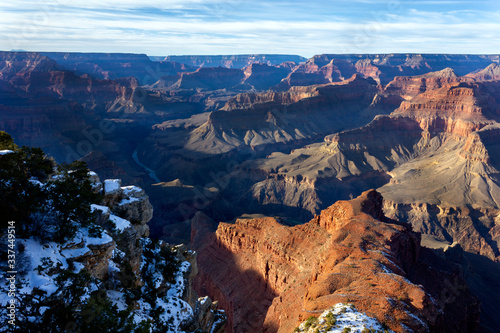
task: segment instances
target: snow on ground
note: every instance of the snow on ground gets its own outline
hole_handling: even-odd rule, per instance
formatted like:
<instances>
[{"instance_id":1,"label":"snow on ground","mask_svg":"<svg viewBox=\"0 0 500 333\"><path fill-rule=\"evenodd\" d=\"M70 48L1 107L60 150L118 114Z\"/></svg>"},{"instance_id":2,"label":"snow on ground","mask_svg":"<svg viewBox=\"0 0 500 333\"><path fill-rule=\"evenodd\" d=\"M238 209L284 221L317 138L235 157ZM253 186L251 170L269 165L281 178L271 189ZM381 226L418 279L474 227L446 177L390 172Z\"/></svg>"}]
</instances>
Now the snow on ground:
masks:
<instances>
[{"instance_id":1,"label":"snow on ground","mask_svg":"<svg viewBox=\"0 0 500 333\"><path fill-rule=\"evenodd\" d=\"M121 179L108 179L104 181L104 190L105 194L108 194L113 193L117 191L121 188Z\"/></svg>"},{"instance_id":2,"label":"snow on ground","mask_svg":"<svg viewBox=\"0 0 500 333\"><path fill-rule=\"evenodd\" d=\"M37 179L38 178L32 177L30 180L29 178L29 182L35 185L37 185L42 188L44 187L44 184Z\"/></svg>"},{"instance_id":3,"label":"snow on ground","mask_svg":"<svg viewBox=\"0 0 500 333\"><path fill-rule=\"evenodd\" d=\"M308 325L306 320L299 327L299 332L315 332L318 327L324 328L320 332L326 332L343 333L345 328L349 328L351 333L360 333L365 329L373 329L377 331L384 331L384 329L377 319L370 317L365 314L360 312L351 304L338 303L330 309L323 312L317 320L317 324ZM331 318L335 318L335 325L334 323L330 329L326 330L329 316Z\"/></svg>"},{"instance_id":4,"label":"snow on ground","mask_svg":"<svg viewBox=\"0 0 500 333\"><path fill-rule=\"evenodd\" d=\"M189 320L193 315L193 311L189 304L181 299L177 298L157 298L157 305L166 310L160 318L166 322L173 319L173 323L174 329L170 332L181 332L180 327L183 322Z\"/></svg>"},{"instance_id":5,"label":"snow on ground","mask_svg":"<svg viewBox=\"0 0 500 333\"><path fill-rule=\"evenodd\" d=\"M117 231L122 232L127 228L131 227L131 223L127 220L119 217L115 215L110 215L110 220L115 224L116 228Z\"/></svg>"},{"instance_id":6,"label":"snow on ground","mask_svg":"<svg viewBox=\"0 0 500 333\"><path fill-rule=\"evenodd\" d=\"M118 204L120 206L128 204L132 202L139 201L141 200L138 198L131 197L131 198L122 199Z\"/></svg>"},{"instance_id":7,"label":"snow on ground","mask_svg":"<svg viewBox=\"0 0 500 333\"><path fill-rule=\"evenodd\" d=\"M428 327L427 324L423 321L419 317L412 313L407 310L405 310L405 312L423 327L427 329L428 331Z\"/></svg>"},{"instance_id":8,"label":"snow on ground","mask_svg":"<svg viewBox=\"0 0 500 333\"><path fill-rule=\"evenodd\" d=\"M101 238L92 238L88 236L88 230L81 229L76 237L61 246L55 242L51 242L42 245L39 241L33 238L27 239L17 239L18 245L23 245L25 249L23 253L18 254L18 262L24 261L23 267L17 266L17 276L22 282L23 287L19 289L19 293L24 293L31 294L35 287L47 292L47 296L53 294L57 289L54 281L58 274L49 275L48 270L57 267L61 269L69 269L69 262L75 258L83 256L92 252L87 245L97 245L110 243L114 240L104 231ZM4 285L0 285L0 305L5 305L8 300L7 293L3 292ZM79 272L83 267L82 263L73 262L74 272Z\"/></svg>"},{"instance_id":9,"label":"snow on ground","mask_svg":"<svg viewBox=\"0 0 500 333\"><path fill-rule=\"evenodd\" d=\"M14 152L11 150L0 150L0 155L6 155Z\"/></svg>"},{"instance_id":10,"label":"snow on ground","mask_svg":"<svg viewBox=\"0 0 500 333\"><path fill-rule=\"evenodd\" d=\"M135 186L131 185L133 186L126 186L122 187L123 192L126 196L130 197L135 195L139 195L142 196L143 194L143 190L139 187Z\"/></svg>"},{"instance_id":11,"label":"snow on ground","mask_svg":"<svg viewBox=\"0 0 500 333\"><path fill-rule=\"evenodd\" d=\"M120 203L117 205L123 205L128 204L135 201L140 201L143 196L145 195L144 191L140 188L136 186L126 186L121 188L123 192L123 194L127 197L123 199L122 199Z\"/></svg>"},{"instance_id":12,"label":"snow on ground","mask_svg":"<svg viewBox=\"0 0 500 333\"><path fill-rule=\"evenodd\" d=\"M125 301L125 294L122 292L114 290L107 290L106 294L107 298L111 301L111 303L117 306L118 310L122 311L126 309L127 305Z\"/></svg>"},{"instance_id":13,"label":"snow on ground","mask_svg":"<svg viewBox=\"0 0 500 333\"><path fill-rule=\"evenodd\" d=\"M97 210L99 210L103 212L104 213L110 213L110 209L108 207L100 205L92 204L91 207L91 212L93 212Z\"/></svg>"},{"instance_id":14,"label":"snow on ground","mask_svg":"<svg viewBox=\"0 0 500 333\"><path fill-rule=\"evenodd\" d=\"M190 263L186 261L182 262L179 269L176 273L175 278L175 282L171 287L168 292L168 296L171 297L181 297L184 291L185 287L185 274L189 271L190 267Z\"/></svg>"},{"instance_id":15,"label":"snow on ground","mask_svg":"<svg viewBox=\"0 0 500 333\"><path fill-rule=\"evenodd\" d=\"M111 242L113 242L113 238L106 232L108 231L103 231L101 237L90 237L87 229L80 229L75 238L76 241L76 239L80 239L81 241L86 243L86 245L102 245L107 244Z\"/></svg>"},{"instance_id":16,"label":"snow on ground","mask_svg":"<svg viewBox=\"0 0 500 333\"><path fill-rule=\"evenodd\" d=\"M122 232L127 228L132 227L131 222L125 219L119 217L115 215L111 214L109 218L115 225L117 231ZM91 211L93 212L97 210L99 210L103 212L104 213L110 213L110 209L108 208L109 207L92 204L91 207Z\"/></svg>"}]
</instances>

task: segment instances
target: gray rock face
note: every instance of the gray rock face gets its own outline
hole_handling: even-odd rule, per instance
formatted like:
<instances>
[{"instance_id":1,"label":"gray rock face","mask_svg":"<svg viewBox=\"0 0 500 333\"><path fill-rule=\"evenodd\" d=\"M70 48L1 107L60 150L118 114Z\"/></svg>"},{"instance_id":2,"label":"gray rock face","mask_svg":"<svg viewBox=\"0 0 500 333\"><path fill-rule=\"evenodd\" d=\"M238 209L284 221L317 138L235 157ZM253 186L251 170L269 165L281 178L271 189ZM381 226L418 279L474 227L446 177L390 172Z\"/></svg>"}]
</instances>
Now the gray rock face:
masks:
<instances>
[{"instance_id":1,"label":"gray rock face","mask_svg":"<svg viewBox=\"0 0 500 333\"><path fill-rule=\"evenodd\" d=\"M121 180L117 179L112 180L104 180L104 204L110 208L113 213L131 222L138 231L140 235L140 237L149 235L149 228L146 224L152 219L153 213L153 207L149 201L149 198L143 190L136 186L129 186L121 187Z\"/></svg>"},{"instance_id":2,"label":"gray rock face","mask_svg":"<svg viewBox=\"0 0 500 333\"><path fill-rule=\"evenodd\" d=\"M108 266L109 260L112 256L113 251L116 247L116 242L109 238L109 242L105 242L97 244L90 244L85 239L81 239L81 241L76 243L69 242L64 245L61 250L70 252L72 250L79 250L83 253L73 257L72 257L67 261L81 263L93 278L102 279L106 277L108 273Z\"/></svg>"},{"instance_id":3,"label":"gray rock face","mask_svg":"<svg viewBox=\"0 0 500 333\"><path fill-rule=\"evenodd\" d=\"M116 241L117 248L125 253L127 263L130 264L133 274L137 277L140 270L142 255L142 247L139 245L138 240L149 235L149 227L147 224L151 219L153 215L153 208L145 191L136 186L127 186L121 187L122 183L120 179L106 179L103 188L104 196L103 203L108 207L112 214L126 220L130 222L130 225L126 225L121 228L117 226L116 230L111 234ZM129 278L141 285L141 281L131 276L124 278Z\"/></svg>"}]
</instances>

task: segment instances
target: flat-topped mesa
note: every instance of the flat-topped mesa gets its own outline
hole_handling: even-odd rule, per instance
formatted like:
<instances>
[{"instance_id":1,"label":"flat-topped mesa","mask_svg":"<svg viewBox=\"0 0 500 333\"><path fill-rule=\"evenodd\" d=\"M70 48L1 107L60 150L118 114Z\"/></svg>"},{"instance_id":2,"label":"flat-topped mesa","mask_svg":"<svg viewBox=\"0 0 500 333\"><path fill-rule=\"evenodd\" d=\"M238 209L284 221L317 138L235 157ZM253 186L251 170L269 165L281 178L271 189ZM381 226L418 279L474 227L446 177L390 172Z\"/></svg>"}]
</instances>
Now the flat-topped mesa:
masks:
<instances>
[{"instance_id":1,"label":"flat-topped mesa","mask_svg":"<svg viewBox=\"0 0 500 333\"><path fill-rule=\"evenodd\" d=\"M249 108L257 104L273 102L286 105L298 102L300 100L318 95L318 91L309 87L304 87L293 87L299 89L291 89L285 92L276 92L254 93L245 93L239 94L228 100L222 110L228 111L236 109L242 109Z\"/></svg>"},{"instance_id":2,"label":"flat-topped mesa","mask_svg":"<svg viewBox=\"0 0 500 333\"><path fill-rule=\"evenodd\" d=\"M374 66L372 60L368 59L362 59L364 60L359 60L355 63L355 67L357 71L365 77L370 77L374 79L377 83L381 83L381 81L380 76L381 78L382 73L378 67Z\"/></svg>"},{"instance_id":3,"label":"flat-topped mesa","mask_svg":"<svg viewBox=\"0 0 500 333\"><path fill-rule=\"evenodd\" d=\"M474 84L464 82L456 84L449 85L436 90L428 91L417 96L411 100L403 102L395 114L403 114L416 116L425 115L457 116L476 115L480 116L482 113L484 100L477 90L478 87Z\"/></svg>"},{"instance_id":4,"label":"flat-topped mesa","mask_svg":"<svg viewBox=\"0 0 500 333\"><path fill-rule=\"evenodd\" d=\"M183 64L172 62L153 62L146 54L116 53L77 53L55 52L41 52L41 54L54 60L63 68L67 70L73 71L79 75L86 74L99 79L113 80L118 78L135 77L142 85L155 83L159 76L174 75L180 72L194 71L196 69Z\"/></svg>"},{"instance_id":5,"label":"flat-topped mesa","mask_svg":"<svg viewBox=\"0 0 500 333\"><path fill-rule=\"evenodd\" d=\"M396 76L393 81L387 84L384 90L384 94L401 96L405 100L409 100L424 92L438 89L446 85L449 85L453 83L466 82L473 82L472 78L459 77L451 68L446 68L437 72L433 72L417 76Z\"/></svg>"},{"instance_id":6,"label":"flat-topped mesa","mask_svg":"<svg viewBox=\"0 0 500 333\"><path fill-rule=\"evenodd\" d=\"M29 98L43 97L43 101L50 101L50 98L67 99L87 102L97 100L113 100L117 98L131 99L133 92L139 85L137 80L132 77L122 78L115 81L97 79L88 75L78 75L71 71L66 70L61 66L51 59L38 53L28 52L21 52L17 53L9 52L0 52L0 80L8 81L3 85L10 85L10 88L17 89L28 94ZM40 101L34 104L42 104Z\"/></svg>"},{"instance_id":7,"label":"flat-topped mesa","mask_svg":"<svg viewBox=\"0 0 500 333\"><path fill-rule=\"evenodd\" d=\"M359 98L365 93L364 89L374 91L374 82L369 80L364 79L358 74L354 74L348 79L338 82L308 86L294 86L285 91L279 92L249 93L243 93L231 98L222 109L227 111L237 109L241 109L250 108L256 104L273 102L286 105L295 103L308 98L319 96L324 96L330 99L338 99L340 101L347 99Z\"/></svg>"},{"instance_id":8,"label":"flat-topped mesa","mask_svg":"<svg viewBox=\"0 0 500 333\"><path fill-rule=\"evenodd\" d=\"M220 67L216 67L214 68L198 68L195 72L185 73L180 73L180 79L171 87L179 89L201 89L214 90L234 87L240 84L244 77L243 70Z\"/></svg>"},{"instance_id":9,"label":"flat-topped mesa","mask_svg":"<svg viewBox=\"0 0 500 333\"><path fill-rule=\"evenodd\" d=\"M360 312L368 313L395 332L422 332L445 327L450 331L463 331L468 324L477 321L474 299L465 288L457 307L448 303L444 312L442 295L428 293L453 275L459 285L465 286L464 280L448 264L438 263L440 270L430 266L437 263L432 261L420 262L419 255L424 251L424 257L432 254L420 248L420 236L407 227L385 218L382 212L382 196L371 189L354 200L338 202L307 223L292 227L284 225L274 218L237 219L235 223L220 223L215 233L194 232L193 244L198 253L199 274L195 281L195 287L200 294L206 294L217 299L228 314L228 332L291 332L298 324L311 316L317 316L338 303L353 303ZM207 227L196 222L196 226L207 231ZM425 280L429 274L434 278Z\"/></svg>"}]
</instances>

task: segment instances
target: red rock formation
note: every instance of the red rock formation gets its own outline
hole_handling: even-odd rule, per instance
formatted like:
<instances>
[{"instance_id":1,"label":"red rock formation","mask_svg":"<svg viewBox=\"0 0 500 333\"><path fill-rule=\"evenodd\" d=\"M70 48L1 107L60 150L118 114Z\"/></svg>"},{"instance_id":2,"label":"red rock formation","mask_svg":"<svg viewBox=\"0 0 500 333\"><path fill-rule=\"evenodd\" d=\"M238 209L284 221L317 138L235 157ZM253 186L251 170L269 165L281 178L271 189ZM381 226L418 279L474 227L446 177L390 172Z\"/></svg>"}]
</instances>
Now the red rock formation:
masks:
<instances>
[{"instance_id":1,"label":"red rock formation","mask_svg":"<svg viewBox=\"0 0 500 333\"><path fill-rule=\"evenodd\" d=\"M494 122L491 118L492 109L496 111L498 105L496 101L492 101L492 93L484 93L485 85L466 82L446 84L437 90L429 90L407 101L403 101L398 109L389 116L377 116L372 123L363 128L327 136L324 141L340 142L353 141L363 142L367 141L357 136L362 132L366 133L373 132L397 130L405 128L413 132L421 132L422 136L430 134L443 133L455 134L461 137L467 137L472 133ZM416 123L420 129L415 128ZM436 84L440 85L439 80Z\"/></svg>"},{"instance_id":2,"label":"red rock formation","mask_svg":"<svg viewBox=\"0 0 500 333\"><path fill-rule=\"evenodd\" d=\"M465 75L468 77L472 78L477 81L498 80L500 80L500 65L496 63L493 63L484 69Z\"/></svg>"},{"instance_id":3,"label":"red rock formation","mask_svg":"<svg viewBox=\"0 0 500 333\"><path fill-rule=\"evenodd\" d=\"M394 95L402 97L405 100L409 100L418 95L427 91L434 90L453 83L472 81L470 78L460 77L450 68L447 68L438 72L432 72L427 74L416 76L398 76L386 86L384 92L389 95Z\"/></svg>"},{"instance_id":4,"label":"red rock formation","mask_svg":"<svg viewBox=\"0 0 500 333\"><path fill-rule=\"evenodd\" d=\"M382 198L376 191L368 191L355 200L338 202L304 225L289 227L272 218L237 220L235 224L221 223L214 234L208 230L214 227L206 222L193 224L193 242L198 251L198 265L200 273L195 282L195 287L200 294L206 294L218 300L228 314L230 332L290 332L302 321L311 316L317 316L330 307L341 302L351 302L360 311L375 317L395 332L439 330L448 324L447 314L439 310L460 311L452 305L442 303L439 294L430 295L426 286L416 285L408 280L409 276L420 281L426 280L419 275L431 273L436 277L449 277L445 273L419 261L420 237L408 228L384 217L382 211ZM477 322L477 301L464 291L464 298L460 300L466 309L460 321L444 327L444 331L461 331ZM460 284L464 285L463 279L455 274ZM434 286L443 283L438 279L433 282Z\"/></svg>"},{"instance_id":5,"label":"red rock formation","mask_svg":"<svg viewBox=\"0 0 500 333\"><path fill-rule=\"evenodd\" d=\"M370 77L372 78L379 83L381 83L380 78L380 77L382 73L378 67L374 66L372 61L368 59L363 59L365 60L360 60L356 62L355 66L357 71L365 77Z\"/></svg>"},{"instance_id":6,"label":"red rock formation","mask_svg":"<svg viewBox=\"0 0 500 333\"><path fill-rule=\"evenodd\" d=\"M286 90L294 86L304 86L329 83L341 81L343 79L342 74L337 66L335 65L333 60L329 60L326 56L315 56L303 64L301 64L294 68L292 72L277 85L275 89L282 90Z\"/></svg>"}]
</instances>

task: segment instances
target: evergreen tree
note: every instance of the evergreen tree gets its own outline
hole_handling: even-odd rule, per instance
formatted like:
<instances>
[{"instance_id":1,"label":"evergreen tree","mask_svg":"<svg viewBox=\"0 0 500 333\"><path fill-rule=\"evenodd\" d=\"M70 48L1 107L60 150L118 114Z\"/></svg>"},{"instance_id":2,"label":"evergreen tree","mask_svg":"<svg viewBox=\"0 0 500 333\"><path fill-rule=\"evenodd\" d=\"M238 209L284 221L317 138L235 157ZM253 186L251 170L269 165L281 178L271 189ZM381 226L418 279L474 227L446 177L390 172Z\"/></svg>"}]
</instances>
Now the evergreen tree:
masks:
<instances>
[{"instance_id":1,"label":"evergreen tree","mask_svg":"<svg viewBox=\"0 0 500 333\"><path fill-rule=\"evenodd\" d=\"M18 231L21 235L26 233L29 227L31 214L37 211L43 206L43 201L47 200L43 189L35 180L46 180L53 171L54 164L53 160L49 159L40 148L33 148L27 147L17 148L9 134L0 131L0 150L8 149L14 152L0 156L0 211L2 211L0 219L0 228L3 230L7 225L7 221L15 221L18 227Z\"/></svg>"},{"instance_id":2,"label":"evergreen tree","mask_svg":"<svg viewBox=\"0 0 500 333\"><path fill-rule=\"evenodd\" d=\"M43 149L37 148L24 147L19 148L14 143L10 135L4 132L0 132L0 150L8 149L14 152L0 156L0 209L2 213L0 219L0 229L4 230L7 226L9 221L15 221L20 236L37 236L45 240L54 240L61 243L73 237L80 226L89 227L95 237L100 235L100 229L92 224L94 218L90 208L91 204L100 201L99 195L95 194L90 181L89 170L84 162L76 161L70 164L62 164L57 167L59 175L53 179L49 179L54 172L55 162L44 154Z\"/></svg>"},{"instance_id":3,"label":"evergreen tree","mask_svg":"<svg viewBox=\"0 0 500 333\"><path fill-rule=\"evenodd\" d=\"M85 163L86 162L76 161L70 164L63 164L58 167L61 174L60 178L50 182L47 193L51 208L57 219L56 232L53 239L58 242L63 242L73 237L76 231L80 226L89 227L95 219L90 208L92 203L99 202L100 197L93 190L89 175L89 171Z\"/></svg>"},{"instance_id":4,"label":"evergreen tree","mask_svg":"<svg viewBox=\"0 0 500 333\"><path fill-rule=\"evenodd\" d=\"M3 131L0 131L0 150L15 150L18 148L15 144L11 136L7 133Z\"/></svg>"}]
</instances>

